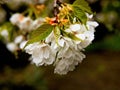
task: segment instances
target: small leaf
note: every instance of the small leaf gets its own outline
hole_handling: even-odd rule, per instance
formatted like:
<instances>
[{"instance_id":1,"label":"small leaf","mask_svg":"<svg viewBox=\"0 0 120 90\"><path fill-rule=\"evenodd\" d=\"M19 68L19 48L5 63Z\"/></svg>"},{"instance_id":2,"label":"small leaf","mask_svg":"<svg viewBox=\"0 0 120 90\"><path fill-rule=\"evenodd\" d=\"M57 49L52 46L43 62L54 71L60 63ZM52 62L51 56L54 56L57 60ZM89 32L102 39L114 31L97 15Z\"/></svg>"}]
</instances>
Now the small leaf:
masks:
<instances>
[{"instance_id":1,"label":"small leaf","mask_svg":"<svg viewBox=\"0 0 120 90\"><path fill-rule=\"evenodd\" d=\"M64 31L62 31L63 35L72 39L73 40L78 41L82 41L80 38L76 37L73 33L69 33Z\"/></svg>"},{"instance_id":2,"label":"small leaf","mask_svg":"<svg viewBox=\"0 0 120 90\"><path fill-rule=\"evenodd\" d=\"M53 28L54 27L48 24L45 24L41 26L36 30L35 30L31 33L30 38L26 45L27 46L29 44L43 40L52 32Z\"/></svg>"},{"instance_id":3,"label":"small leaf","mask_svg":"<svg viewBox=\"0 0 120 90\"><path fill-rule=\"evenodd\" d=\"M60 36L60 31L59 27L56 26L54 30L54 34L57 45L58 44L58 40Z\"/></svg>"},{"instance_id":4,"label":"small leaf","mask_svg":"<svg viewBox=\"0 0 120 90\"><path fill-rule=\"evenodd\" d=\"M76 17L80 19L80 21L84 24L86 24L87 18L87 17L84 11L82 10L77 6L73 6L73 8L74 12L73 12Z\"/></svg>"},{"instance_id":5,"label":"small leaf","mask_svg":"<svg viewBox=\"0 0 120 90\"><path fill-rule=\"evenodd\" d=\"M82 9L84 11L89 12L87 13L92 13L91 9L88 4L85 0L77 0L72 4L75 6L79 6L81 10Z\"/></svg>"}]
</instances>

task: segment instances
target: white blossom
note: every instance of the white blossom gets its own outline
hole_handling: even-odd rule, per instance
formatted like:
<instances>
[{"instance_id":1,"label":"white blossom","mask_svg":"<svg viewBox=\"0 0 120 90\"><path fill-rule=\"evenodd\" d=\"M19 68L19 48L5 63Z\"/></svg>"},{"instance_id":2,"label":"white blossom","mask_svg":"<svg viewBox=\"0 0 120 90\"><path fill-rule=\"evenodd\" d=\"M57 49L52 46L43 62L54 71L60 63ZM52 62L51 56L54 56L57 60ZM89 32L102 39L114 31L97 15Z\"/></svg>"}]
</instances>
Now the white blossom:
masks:
<instances>
[{"instance_id":1,"label":"white blossom","mask_svg":"<svg viewBox=\"0 0 120 90\"><path fill-rule=\"evenodd\" d=\"M10 22L15 25L17 25L20 29L21 30L30 31L34 28L31 27L33 22L33 21L30 17L26 17L19 13L15 13L17 14L13 14L10 19Z\"/></svg>"},{"instance_id":2,"label":"white blossom","mask_svg":"<svg viewBox=\"0 0 120 90\"><path fill-rule=\"evenodd\" d=\"M19 22L18 27L22 30L31 31L32 28L31 27L33 20L29 17L25 17Z\"/></svg>"},{"instance_id":3,"label":"white blossom","mask_svg":"<svg viewBox=\"0 0 120 90\"><path fill-rule=\"evenodd\" d=\"M25 49L27 53L32 55L32 63L34 63L38 66L45 64L45 65L49 65L53 63L55 59L55 55L52 51L50 46L48 44L42 43L35 43L28 45Z\"/></svg>"},{"instance_id":4,"label":"white blossom","mask_svg":"<svg viewBox=\"0 0 120 90\"><path fill-rule=\"evenodd\" d=\"M54 34L52 31L51 34L45 39L45 43L42 44L38 43L31 44L29 45L25 48L27 53L31 54L32 62L33 64L34 62L37 66L45 64L46 65L52 64L54 61L55 68L54 72L62 75L63 74L67 74L67 72L72 71L74 70L76 65L82 61L85 57L85 56L82 52L84 49L86 47L93 41L94 37L95 27L98 26L98 23L93 21L87 21L86 26L85 25L80 23L78 24L74 24L70 25L70 27L65 30L65 32L72 33L74 33L72 34L81 40L75 40L71 38L61 35L59 36L58 41L57 43L54 36ZM56 54L56 58L55 60L55 56Z\"/></svg>"},{"instance_id":5,"label":"white blossom","mask_svg":"<svg viewBox=\"0 0 120 90\"><path fill-rule=\"evenodd\" d=\"M94 37L95 27L99 26L98 25L98 23L94 21L87 21L86 26L85 25L80 23L79 24L75 24L69 25L71 26L67 29L65 31L69 33L73 33L74 35L80 39L81 40L73 40L71 41L75 42L76 45L75 46L77 45L78 48L75 49L82 49L86 47L94 40ZM89 16L92 17L92 16L93 15Z\"/></svg>"},{"instance_id":6,"label":"white blossom","mask_svg":"<svg viewBox=\"0 0 120 90\"><path fill-rule=\"evenodd\" d=\"M55 63L55 71L53 72L60 74L67 74L68 71L70 71L74 70L75 66L79 64L77 63L80 63L83 59L84 57L85 59L85 55L81 52L78 52L80 51L74 48L76 48L76 44L74 42L73 43L71 39L64 37L62 37L59 41L61 40L62 44L61 47L58 52L57 57L57 61Z\"/></svg>"},{"instance_id":7,"label":"white blossom","mask_svg":"<svg viewBox=\"0 0 120 90\"><path fill-rule=\"evenodd\" d=\"M12 15L10 19L10 22L14 25L15 25L19 24L22 19L23 21L24 16L23 15L19 13L16 13Z\"/></svg>"}]
</instances>

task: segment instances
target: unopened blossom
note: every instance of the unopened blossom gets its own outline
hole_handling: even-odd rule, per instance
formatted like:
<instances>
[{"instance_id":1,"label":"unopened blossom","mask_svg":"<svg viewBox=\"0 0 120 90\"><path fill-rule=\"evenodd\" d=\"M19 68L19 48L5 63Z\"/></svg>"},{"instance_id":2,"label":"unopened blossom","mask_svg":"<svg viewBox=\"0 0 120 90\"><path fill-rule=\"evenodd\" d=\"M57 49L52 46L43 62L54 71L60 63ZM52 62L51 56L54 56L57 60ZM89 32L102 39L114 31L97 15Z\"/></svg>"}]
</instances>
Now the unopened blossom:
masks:
<instances>
[{"instance_id":1,"label":"unopened blossom","mask_svg":"<svg viewBox=\"0 0 120 90\"><path fill-rule=\"evenodd\" d=\"M0 34L2 36L6 39L8 39L8 34L9 36L8 30L5 29L1 31Z\"/></svg>"},{"instance_id":2,"label":"unopened blossom","mask_svg":"<svg viewBox=\"0 0 120 90\"><path fill-rule=\"evenodd\" d=\"M9 51L13 52L17 50L18 48L17 44L16 44L12 42L10 44L9 42L6 46Z\"/></svg>"},{"instance_id":3,"label":"unopened blossom","mask_svg":"<svg viewBox=\"0 0 120 90\"><path fill-rule=\"evenodd\" d=\"M17 45L18 44L21 43L24 37L21 35L20 35L16 37L14 41Z\"/></svg>"},{"instance_id":4,"label":"unopened blossom","mask_svg":"<svg viewBox=\"0 0 120 90\"><path fill-rule=\"evenodd\" d=\"M29 45L25 48L25 49L27 53L33 55L31 56L32 60L32 63L34 63L38 66L40 66L44 64L45 65L49 65L53 63L55 59L55 55L52 51L50 46L48 44L42 43L34 43Z\"/></svg>"}]
</instances>

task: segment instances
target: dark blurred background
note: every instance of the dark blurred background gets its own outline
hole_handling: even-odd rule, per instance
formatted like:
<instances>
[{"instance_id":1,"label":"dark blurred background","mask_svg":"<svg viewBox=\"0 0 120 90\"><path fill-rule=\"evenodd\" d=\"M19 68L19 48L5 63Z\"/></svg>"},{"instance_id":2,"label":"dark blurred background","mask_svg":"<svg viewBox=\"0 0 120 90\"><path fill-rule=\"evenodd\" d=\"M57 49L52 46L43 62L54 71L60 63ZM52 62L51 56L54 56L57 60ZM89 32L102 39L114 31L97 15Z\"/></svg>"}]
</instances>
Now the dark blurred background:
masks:
<instances>
[{"instance_id":1,"label":"dark blurred background","mask_svg":"<svg viewBox=\"0 0 120 90\"><path fill-rule=\"evenodd\" d=\"M53 66L41 67L37 67L34 65L30 64L29 60L28 59L29 56L23 52L19 52L18 57L17 59L12 53L7 50L4 43L0 41L0 90L21 90L25 89L30 90L120 90L120 82L119 78L120 74L120 25L120 1L118 0L86 0L89 4L95 14L94 19L99 22L99 26L96 29L95 35L95 39L92 44L88 47L87 47L85 52L86 56L86 57L81 64L79 64L73 72L70 72L66 75L62 76L54 74L54 68ZM24 10L23 6L27 3L31 3L35 0L0 0L0 24L1 24L9 20L10 14L11 13L20 12ZM53 0L40 0L41 3L46 3L47 7L51 9ZM62 0L62 1L70 3L71 3L75 0Z\"/></svg>"}]
</instances>

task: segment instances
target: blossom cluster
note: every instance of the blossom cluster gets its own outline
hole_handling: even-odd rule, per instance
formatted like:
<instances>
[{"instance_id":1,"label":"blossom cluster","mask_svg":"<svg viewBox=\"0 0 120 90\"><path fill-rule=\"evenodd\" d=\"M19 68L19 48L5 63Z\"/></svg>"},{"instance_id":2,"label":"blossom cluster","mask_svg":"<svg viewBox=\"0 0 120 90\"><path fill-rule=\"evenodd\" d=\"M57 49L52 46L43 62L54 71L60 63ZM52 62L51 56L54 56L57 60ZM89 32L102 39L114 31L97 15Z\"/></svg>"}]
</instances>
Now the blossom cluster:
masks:
<instances>
[{"instance_id":1,"label":"blossom cluster","mask_svg":"<svg viewBox=\"0 0 120 90\"><path fill-rule=\"evenodd\" d=\"M72 6L68 4L59 2L59 0L55 0L57 1L55 5L55 15L53 18L45 17L38 17L33 20L30 16L26 16L20 13L16 13L11 16L9 22L10 20L10 25L18 27L17 28L16 32L12 27L13 32L11 30L9 27L4 26L0 28L0 36L5 39L6 47L12 52L23 49L25 52L31 55L30 60L31 62L37 66L47 65L51 65L52 63L55 68L53 73L62 74L60 75L66 74L70 71L73 71L78 64L82 62L82 60L86 57L83 52L86 47L91 44L94 39L94 35L95 29L98 25L98 23L97 22L92 20L93 16L93 14L89 14L89 9L86 13L87 8L84 12L84 8L77 7L76 5ZM14 36L14 38L10 39L12 37L10 36ZM11 33L14 33L14 35L11 35Z\"/></svg>"},{"instance_id":2,"label":"blossom cluster","mask_svg":"<svg viewBox=\"0 0 120 90\"><path fill-rule=\"evenodd\" d=\"M10 29L5 27L1 28L1 32L0 33L2 37L5 37L3 38L7 41L6 44L7 49L11 51L12 52L14 52L18 50L23 49L27 41L26 37L27 39L27 36L25 34L30 32L36 29L37 28L44 22L44 18L39 18L35 20L33 20L29 17L27 17L19 13L17 13L13 14L10 18L10 22L13 23L11 24L16 26L20 29L17 31L21 34L16 33L18 34L13 38L15 39L10 42L9 43L7 39L9 38L9 34L10 34L8 29Z\"/></svg>"},{"instance_id":3,"label":"blossom cluster","mask_svg":"<svg viewBox=\"0 0 120 90\"><path fill-rule=\"evenodd\" d=\"M29 45L25 48L26 52L32 55L31 58L32 63L34 63L38 66L45 65L49 65L54 63L55 68L54 72L60 74L67 74L68 71L73 71L76 65L82 61L85 57L85 56L82 52L84 49L85 48L93 41L94 37L95 27L98 26L98 23L94 21L92 21L88 20L86 25L80 23L76 23L71 25L66 29L64 31L66 32L73 33L76 37L80 39L80 40L77 41L72 39L68 37L66 37L62 35L59 36L58 43L56 43L54 35L54 34L52 31L50 34L45 40L44 42L39 42L33 43ZM91 17L91 18L93 17L89 16L87 17Z\"/></svg>"},{"instance_id":4,"label":"blossom cluster","mask_svg":"<svg viewBox=\"0 0 120 90\"><path fill-rule=\"evenodd\" d=\"M35 20L33 20L29 17L25 17L25 16L19 13L15 13L17 14L13 14L10 19L10 22L14 25L18 26L20 30L24 30L24 32L29 32L37 28L44 22L44 18L39 18Z\"/></svg>"}]
</instances>

